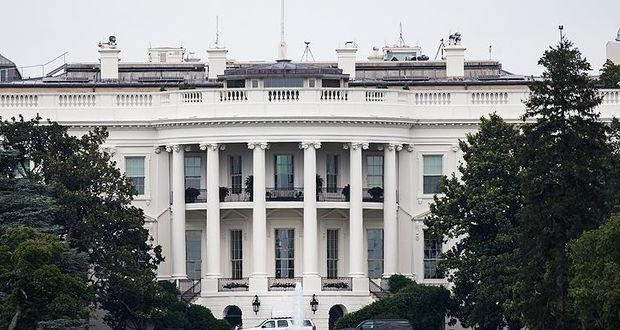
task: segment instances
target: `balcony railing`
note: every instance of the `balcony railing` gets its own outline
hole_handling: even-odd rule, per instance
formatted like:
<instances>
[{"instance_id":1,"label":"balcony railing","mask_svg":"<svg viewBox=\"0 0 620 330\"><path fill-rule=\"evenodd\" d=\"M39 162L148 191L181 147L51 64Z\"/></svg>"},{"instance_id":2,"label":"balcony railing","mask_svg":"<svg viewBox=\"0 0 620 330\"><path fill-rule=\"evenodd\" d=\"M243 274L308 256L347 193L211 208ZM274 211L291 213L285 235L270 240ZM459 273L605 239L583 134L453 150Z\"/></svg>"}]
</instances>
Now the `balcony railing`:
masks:
<instances>
[{"instance_id":1,"label":"balcony railing","mask_svg":"<svg viewBox=\"0 0 620 330\"><path fill-rule=\"evenodd\" d=\"M384 200L383 188L379 187L373 187L371 188L363 188L363 194L362 194L364 203L365 202L383 202Z\"/></svg>"},{"instance_id":2,"label":"balcony railing","mask_svg":"<svg viewBox=\"0 0 620 330\"><path fill-rule=\"evenodd\" d=\"M321 283L322 291L352 291L352 277L338 277L336 278L321 278Z\"/></svg>"},{"instance_id":3,"label":"balcony railing","mask_svg":"<svg viewBox=\"0 0 620 330\"><path fill-rule=\"evenodd\" d=\"M318 193L318 201L327 202L345 202L349 201L349 194L348 192L349 188L340 188L330 189L322 188L322 192Z\"/></svg>"},{"instance_id":4,"label":"balcony railing","mask_svg":"<svg viewBox=\"0 0 620 330\"><path fill-rule=\"evenodd\" d=\"M303 279L299 277L289 278L282 278L268 277L268 291L294 291L297 283L302 283Z\"/></svg>"},{"instance_id":5,"label":"balcony railing","mask_svg":"<svg viewBox=\"0 0 620 330\"><path fill-rule=\"evenodd\" d=\"M185 202L189 204L194 203L206 203L207 196L206 189L188 188L186 188L185 193Z\"/></svg>"},{"instance_id":6,"label":"balcony railing","mask_svg":"<svg viewBox=\"0 0 620 330\"><path fill-rule=\"evenodd\" d=\"M303 201L304 196L303 193L303 187L296 187L294 188L285 188L287 189L279 188L266 188L266 201Z\"/></svg>"},{"instance_id":7,"label":"balcony railing","mask_svg":"<svg viewBox=\"0 0 620 330\"><path fill-rule=\"evenodd\" d=\"M219 278L218 281L218 292L243 291L249 291L249 279L247 278L236 279L230 278Z\"/></svg>"},{"instance_id":8,"label":"balcony railing","mask_svg":"<svg viewBox=\"0 0 620 330\"><path fill-rule=\"evenodd\" d=\"M247 202L251 201L251 195L246 192L246 188L245 187L239 188L241 187L234 187L236 188L229 187L228 190L227 194L224 196L223 201L226 202Z\"/></svg>"}]
</instances>

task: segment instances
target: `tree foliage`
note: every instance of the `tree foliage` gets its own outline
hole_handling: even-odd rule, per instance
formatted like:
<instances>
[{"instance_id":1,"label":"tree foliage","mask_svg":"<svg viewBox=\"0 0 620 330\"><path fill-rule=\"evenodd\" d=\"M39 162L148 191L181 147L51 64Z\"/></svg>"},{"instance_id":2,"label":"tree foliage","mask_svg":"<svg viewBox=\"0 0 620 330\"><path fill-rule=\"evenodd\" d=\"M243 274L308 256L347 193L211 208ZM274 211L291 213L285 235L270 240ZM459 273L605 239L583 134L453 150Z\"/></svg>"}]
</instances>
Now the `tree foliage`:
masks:
<instances>
[{"instance_id":1,"label":"tree foliage","mask_svg":"<svg viewBox=\"0 0 620 330\"><path fill-rule=\"evenodd\" d=\"M599 81L602 86L606 88L618 88L620 81L620 63L614 64L611 60L607 60L600 71Z\"/></svg>"},{"instance_id":2,"label":"tree foliage","mask_svg":"<svg viewBox=\"0 0 620 330\"><path fill-rule=\"evenodd\" d=\"M515 233L518 222L518 214L523 200L520 190L520 181L521 169L518 162L517 155L522 145L522 138L515 126L504 122L497 114L491 114L489 118L481 118L479 132L467 135L466 140L459 142L466 164L462 164L458 167L462 177L453 176L443 181L441 190L443 194L435 197L429 217L425 221L429 234L458 242L444 254L440 267L449 273L449 281L454 283L452 298L458 308L452 311L453 316L457 317L463 325L482 329L521 328L520 324L506 313L503 304L511 295L511 285L515 282L516 254L517 243Z\"/></svg>"},{"instance_id":3,"label":"tree foliage","mask_svg":"<svg viewBox=\"0 0 620 330\"><path fill-rule=\"evenodd\" d=\"M568 299L568 263L565 246L571 239L578 238L584 230L596 228L610 213L612 201L609 185L611 181L612 153L607 137L609 126L599 121L599 114L594 109L602 102L587 73L591 66L571 43L563 39L559 45L546 51L539 62L545 69L541 80L531 84L531 96L526 102L527 109L522 119L535 121L524 126L525 147L522 153L521 163L525 169L523 182L524 206L521 213L520 239L523 265L511 306L522 315L527 327L531 329L568 329L576 327L575 317L571 314Z\"/></svg>"},{"instance_id":4,"label":"tree foliage","mask_svg":"<svg viewBox=\"0 0 620 330\"><path fill-rule=\"evenodd\" d=\"M336 329L340 329L350 327L356 327L361 321L369 319L408 319L414 329L425 330L438 330L444 328L445 318L449 301L450 294L448 290L442 287L428 286L420 285L410 280L410 284L400 288L396 293L366 306L359 310L348 314L339 319L336 324ZM404 282L399 279L399 283Z\"/></svg>"},{"instance_id":5,"label":"tree foliage","mask_svg":"<svg viewBox=\"0 0 620 330\"><path fill-rule=\"evenodd\" d=\"M617 328L620 323L620 265L620 251L617 246L620 241L620 215L614 215L597 229L585 232L581 237L571 242L569 246L569 257L571 262L569 295L575 312L584 328L593 329L610 329Z\"/></svg>"}]
</instances>

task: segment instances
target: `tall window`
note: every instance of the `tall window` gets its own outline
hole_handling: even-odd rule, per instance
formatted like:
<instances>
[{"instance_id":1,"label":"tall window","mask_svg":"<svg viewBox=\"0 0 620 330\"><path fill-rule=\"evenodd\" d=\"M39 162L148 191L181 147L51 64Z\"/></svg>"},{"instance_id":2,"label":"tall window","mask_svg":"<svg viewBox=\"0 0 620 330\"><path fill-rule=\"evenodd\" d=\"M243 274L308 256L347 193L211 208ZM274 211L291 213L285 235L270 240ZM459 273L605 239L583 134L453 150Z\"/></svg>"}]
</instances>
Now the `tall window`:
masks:
<instances>
[{"instance_id":1,"label":"tall window","mask_svg":"<svg viewBox=\"0 0 620 330\"><path fill-rule=\"evenodd\" d=\"M133 156L131 157L125 157L126 169L126 176L131 180L135 190L138 195L145 195L145 156Z\"/></svg>"},{"instance_id":2,"label":"tall window","mask_svg":"<svg viewBox=\"0 0 620 330\"><path fill-rule=\"evenodd\" d=\"M442 247L442 242L441 238L436 237L429 235L428 236L425 230L424 235L424 279L434 279L443 278L437 271L437 267L438 263L441 259Z\"/></svg>"},{"instance_id":3,"label":"tall window","mask_svg":"<svg viewBox=\"0 0 620 330\"><path fill-rule=\"evenodd\" d=\"M242 265L243 261L242 238L242 230L231 230L231 251L232 279L241 279L243 276L243 272Z\"/></svg>"},{"instance_id":4,"label":"tall window","mask_svg":"<svg viewBox=\"0 0 620 330\"><path fill-rule=\"evenodd\" d=\"M384 256L383 249L383 229L368 229L367 233L368 239L368 274L369 278L380 278L383 274L383 260Z\"/></svg>"},{"instance_id":5,"label":"tall window","mask_svg":"<svg viewBox=\"0 0 620 330\"><path fill-rule=\"evenodd\" d=\"M232 194L240 194L242 191L242 161L241 156L230 156L230 169Z\"/></svg>"},{"instance_id":6,"label":"tall window","mask_svg":"<svg viewBox=\"0 0 620 330\"><path fill-rule=\"evenodd\" d=\"M327 159L326 170L327 174L326 191L329 193L336 193L338 189L337 190L338 182L338 175L339 159L338 155L328 154Z\"/></svg>"},{"instance_id":7,"label":"tall window","mask_svg":"<svg viewBox=\"0 0 620 330\"><path fill-rule=\"evenodd\" d=\"M369 188L378 187L383 187L383 156L379 155L367 156L367 183Z\"/></svg>"},{"instance_id":8,"label":"tall window","mask_svg":"<svg viewBox=\"0 0 620 330\"><path fill-rule=\"evenodd\" d=\"M201 279L201 234L202 234L200 230L187 230L185 234L186 236L186 268L187 274L190 279Z\"/></svg>"},{"instance_id":9,"label":"tall window","mask_svg":"<svg viewBox=\"0 0 620 330\"><path fill-rule=\"evenodd\" d=\"M327 232L327 274L328 278L334 278L338 277L338 233L339 233L338 229L328 229Z\"/></svg>"},{"instance_id":10,"label":"tall window","mask_svg":"<svg viewBox=\"0 0 620 330\"><path fill-rule=\"evenodd\" d=\"M200 189L201 184L201 158L198 156L189 156L185 158L185 188L191 188Z\"/></svg>"},{"instance_id":11,"label":"tall window","mask_svg":"<svg viewBox=\"0 0 620 330\"><path fill-rule=\"evenodd\" d=\"M294 278L294 229L275 229L275 272L276 278Z\"/></svg>"},{"instance_id":12,"label":"tall window","mask_svg":"<svg viewBox=\"0 0 620 330\"><path fill-rule=\"evenodd\" d=\"M440 192L440 180L443 174L443 155L423 155L423 194L435 194Z\"/></svg>"},{"instance_id":13,"label":"tall window","mask_svg":"<svg viewBox=\"0 0 620 330\"><path fill-rule=\"evenodd\" d=\"M283 155L275 155L275 188L283 190L290 190L294 189L294 176L293 155L287 154Z\"/></svg>"}]
</instances>

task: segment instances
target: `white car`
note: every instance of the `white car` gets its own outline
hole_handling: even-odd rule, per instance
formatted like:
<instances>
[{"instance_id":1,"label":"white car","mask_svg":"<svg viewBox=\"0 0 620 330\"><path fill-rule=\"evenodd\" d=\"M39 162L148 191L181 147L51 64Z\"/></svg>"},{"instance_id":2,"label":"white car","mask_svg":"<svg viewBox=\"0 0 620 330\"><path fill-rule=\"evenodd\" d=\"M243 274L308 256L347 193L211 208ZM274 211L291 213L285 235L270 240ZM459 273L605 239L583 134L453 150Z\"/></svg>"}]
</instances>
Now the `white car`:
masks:
<instances>
[{"instance_id":1,"label":"white car","mask_svg":"<svg viewBox=\"0 0 620 330\"><path fill-rule=\"evenodd\" d=\"M264 321L256 327L248 328L241 328L244 330L257 330L265 329L288 330L294 330L294 323L293 318L272 318ZM316 330L316 327L312 321L306 318L303 322L303 330Z\"/></svg>"}]
</instances>

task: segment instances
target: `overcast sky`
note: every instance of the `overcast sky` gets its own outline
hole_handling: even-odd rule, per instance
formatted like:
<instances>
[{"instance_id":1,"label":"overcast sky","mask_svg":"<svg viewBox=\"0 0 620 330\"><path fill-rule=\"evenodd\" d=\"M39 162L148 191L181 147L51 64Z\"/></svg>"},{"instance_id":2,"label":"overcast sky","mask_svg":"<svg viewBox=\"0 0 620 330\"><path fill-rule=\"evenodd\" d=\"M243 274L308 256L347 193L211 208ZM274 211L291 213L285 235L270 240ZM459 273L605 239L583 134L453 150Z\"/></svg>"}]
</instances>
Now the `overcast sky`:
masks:
<instances>
[{"instance_id":1,"label":"overcast sky","mask_svg":"<svg viewBox=\"0 0 620 330\"><path fill-rule=\"evenodd\" d=\"M515 73L536 74L540 72L536 62L546 48L558 40L558 25L563 23L565 33L591 62L597 71L605 60L605 42L614 39L620 25L620 0L454 0L432 1L408 0L286 0L286 32L290 59L300 60L305 41L310 41L316 60L335 60L335 48L349 40L355 40L359 46L358 59L366 59L373 47L397 42L399 21L403 23L404 40L409 44L419 44L426 55L433 59L441 39L456 31L463 35L463 45L467 47L466 59L489 59L488 46L493 45L492 57L501 61L505 69ZM0 35L0 53L22 66L41 64L66 51L70 62L93 62L98 60L96 44L111 34L117 35L122 61L129 62L145 61L147 46L183 46L205 60L205 51L215 40L215 17L219 14L222 39L230 50L229 57L241 60L271 60L276 59L280 25L280 0L6 0L2 0L2 31Z\"/></svg>"}]
</instances>

